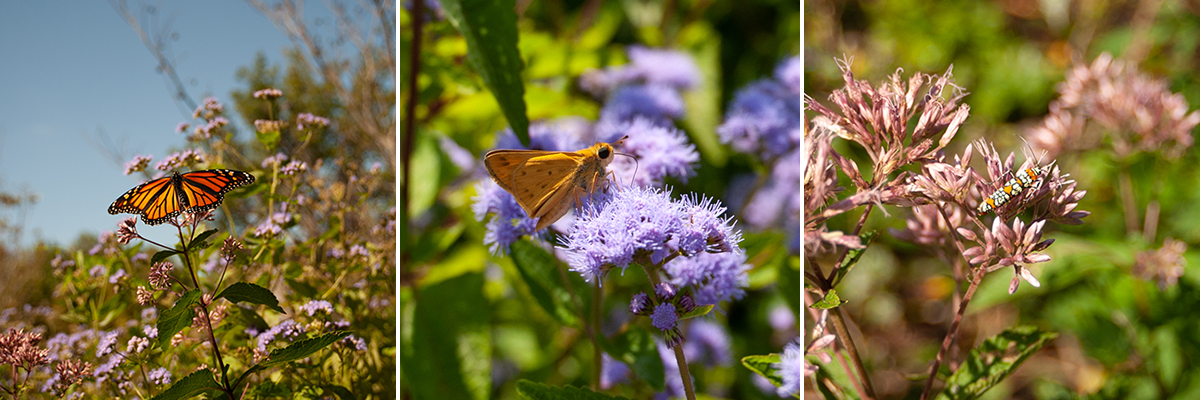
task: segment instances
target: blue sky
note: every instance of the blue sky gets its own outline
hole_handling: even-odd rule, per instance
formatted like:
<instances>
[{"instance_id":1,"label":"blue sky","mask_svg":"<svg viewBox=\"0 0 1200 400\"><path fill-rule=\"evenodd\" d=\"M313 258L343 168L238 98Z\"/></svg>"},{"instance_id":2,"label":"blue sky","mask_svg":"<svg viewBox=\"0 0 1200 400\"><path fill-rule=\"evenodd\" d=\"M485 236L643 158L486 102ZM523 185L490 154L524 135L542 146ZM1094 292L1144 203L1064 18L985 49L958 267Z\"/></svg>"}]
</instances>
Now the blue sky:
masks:
<instances>
[{"instance_id":1,"label":"blue sky","mask_svg":"<svg viewBox=\"0 0 1200 400\"><path fill-rule=\"evenodd\" d=\"M104 131L126 159L135 154L153 155L155 162L186 145L184 138L173 131L178 123L191 119L174 100L164 75L156 73L156 61L132 29L106 1L70 2L7 2L0 10L0 190L12 193L26 187L41 199L24 213L21 246L42 240L68 246L81 234L115 230L118 222L131 215L109 215L106 210L111 202L142 179L123 174L123 165L105 157L98 132ZM217 1L209 2L152 2L160 19L173 15L172 29L179 37L171 44L179 74L196 102L212 95L226 105L227 118L239 124L240 119L232 109L231 90L242 87L234 80L237 68L251 64L257 52L263 52L271 64L281 65L283 51L291 43L268 19L243 2ZM164 225L149 228L139 222L140 233L154 240L169 240L174 229ZM320 4L306 8L307 20L329 16L328 12ZM140 2L130 1L130 9L147 25ZM12 220L18 216L9 210L3 214Z\"/></svg>"}]
</instances>

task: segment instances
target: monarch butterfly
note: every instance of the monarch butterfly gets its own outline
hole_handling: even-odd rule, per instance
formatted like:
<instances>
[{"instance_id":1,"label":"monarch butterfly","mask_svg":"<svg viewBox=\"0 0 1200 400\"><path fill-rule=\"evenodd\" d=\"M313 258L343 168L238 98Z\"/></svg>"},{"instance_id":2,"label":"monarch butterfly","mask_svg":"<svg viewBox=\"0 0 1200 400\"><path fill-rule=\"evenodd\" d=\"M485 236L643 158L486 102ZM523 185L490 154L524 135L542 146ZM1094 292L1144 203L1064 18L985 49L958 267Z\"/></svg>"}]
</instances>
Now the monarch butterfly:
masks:
<instances>
[{"instance_id":1,"label":"monarch butterfly","mask_svg":"<svg viewBox=\"0 0 1200 400\"><path fill-rule=\"evenodd\" d=\"M156 225L168 221L183 212L194 213L215 209L223 200L223 195L232 189L253 183L255 179L253 175L245 172L225 169L212 169L214 170L195 171L182 174L174 172L169 176L147 181L131 189L122 195L109 206L108 213L113 214L123 213L140 214L144 223L148 225Z\"/></svg>"}]
</instances>

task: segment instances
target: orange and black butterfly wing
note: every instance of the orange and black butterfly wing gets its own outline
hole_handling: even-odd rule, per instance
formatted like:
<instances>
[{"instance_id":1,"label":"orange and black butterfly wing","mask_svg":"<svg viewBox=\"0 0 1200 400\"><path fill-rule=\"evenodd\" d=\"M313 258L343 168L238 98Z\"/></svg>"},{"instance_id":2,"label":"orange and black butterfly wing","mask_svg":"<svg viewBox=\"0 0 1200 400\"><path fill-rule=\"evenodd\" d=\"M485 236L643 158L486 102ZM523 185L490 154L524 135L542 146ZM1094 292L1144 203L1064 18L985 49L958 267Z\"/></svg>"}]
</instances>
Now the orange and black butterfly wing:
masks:
<instances>
[{"instance_id":1,"label":"orange and black butterfly wing","mask_svg":"<svg viewBox=\"0 0 1200 400\"><path fill-rule=\"evenodd\" d=\"M145 182L129 190L110 205L107 211L111 214L126 213L141 215L143 222L149 225L158 225L176 216L184 210L183 199L175 181L178 175L174 175Z\"/></svg>"},{"instance_id":2,"label":"orange and black butterfly wing","mask_svg":"<svg viewBox=\"0 0 1200 400\"><path fill-rule=\"evenodd\" d=\"M180 177L181 196L186 200L186 212L195 213L215 209L223 200L224 194L235 188L251 184L255 181L254 176L246 172L224 169L212 169L214 170L196 171L183 174Z\"/></svg>"}]
</instances>

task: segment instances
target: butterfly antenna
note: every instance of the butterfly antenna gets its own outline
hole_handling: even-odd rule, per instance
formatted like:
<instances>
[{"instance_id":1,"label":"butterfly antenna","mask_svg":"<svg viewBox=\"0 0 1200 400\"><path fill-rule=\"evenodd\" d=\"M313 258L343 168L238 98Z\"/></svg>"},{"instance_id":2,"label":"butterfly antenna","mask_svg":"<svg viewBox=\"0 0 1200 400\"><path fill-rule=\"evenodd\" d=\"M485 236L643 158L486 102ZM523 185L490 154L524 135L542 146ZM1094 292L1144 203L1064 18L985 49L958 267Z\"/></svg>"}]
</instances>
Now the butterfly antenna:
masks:
<instances>
[{"instance_id":1,"label":"butterfly antenna","mask_svg":"<svg viewBox=\"0 0 1200 400\"><path fill-rule=\"evenodd\" d=\"M631 158L635 163L635 169L634 173L631 177L631 181L629 185L630 185L631 187L635 185L633 183L637 173L640 166L640 164L637 159L637 158L631 155L623 153L616 153L616 152L613 154L625 156Z\"/></svg>"}]
</instances>

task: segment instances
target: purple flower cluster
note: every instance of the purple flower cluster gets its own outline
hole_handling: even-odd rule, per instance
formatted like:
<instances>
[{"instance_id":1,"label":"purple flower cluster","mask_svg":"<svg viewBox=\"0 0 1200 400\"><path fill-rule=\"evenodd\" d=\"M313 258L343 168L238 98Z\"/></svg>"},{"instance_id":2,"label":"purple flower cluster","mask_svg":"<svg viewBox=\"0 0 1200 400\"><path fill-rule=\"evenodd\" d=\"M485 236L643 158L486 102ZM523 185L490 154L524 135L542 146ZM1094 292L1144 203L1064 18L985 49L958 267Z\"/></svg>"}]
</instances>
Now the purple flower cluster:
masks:
<instances>
[{"instance_id":1,"label":"purple flower cluster","mask_svg":"<svg viewBox=\"0 0 1200 400\"><path fill-rule=\"evenodd\" d=\"M182 152L177 152L167 156L166 158L155 165L155 168L161 171L166 171L185 166L190 167L196 164L205 162L206 158L205 154L199 150L189 149Z\"/></svg>"},{"instance_id":2,"label":"purple flower cluster","mask_svg":"<svg viewBox=\"0 0 1200 400\"><path fill-rule=\"evenodd\" d=\"M618 191L606 201L592 202L585 205L581 216L567 236L563 247L569 254L571 268L582 275L587 281L604 276L612 268L625 268L639 256L653 263L661 263L669 256L693 257L702 252L715 251L742 252L738 244L741 239L740 232L734 231L730 219L721 216L725 210L720 204L709 199L695 196L686 196L680 201L671 201L669 192L660 189L636 187Z\"/></svg>"},{"instance_id":3,"label":"purple flower cluster","mask_svg":"<svg viewBox=\"0 0 1200 400\"><path fill-rule=\"evenodd\" d=\"M699 81L701 73L689 54L677 51L652 49L640 46L629 46L626 51L631 64L600 70L586 71L581 78L581 88L596 96L602 97L618 87L631 84L643 84L667 86L677 90L687 90L693 88Z\"/></svg>"},{"instance_id":4,"label":"purple flower cluster","mask_svg":"<svg viewBox=\"0 0 1200 400\"><path fill-rule=\"evenodd\" d=\"M324 127L329 126L330 120L324 117L317 116L310 113L302 113L297 116L297 130L305 130L309 126L317 126Z\"/></svg>"},{"instance_id":5,"label":"purple flower cluster","mask_svg":"<svg viewBox=\"0 0 1200 400\"><path fill-rule=\"evenodd\" d=\"M596 137L602 141L613 142L628 134L617 151L634 157L616 157L608 167L620 184L631 182L635 186L659 186L668 177L674 177L685 183L694 172L699 156L694 145L689 143L685 134L671 125L657 123L652 120L638 116L628 120L615 120L603 119L596 124Z\"/></svg>"},{"instance_id":6,"label":"purple flower cluster","mask_svg":"<svg viewBox=\"0 0 1200 400\"><path fill-rule=\"evenodd\" d=\"M152 156L136 155L130 161L125 164L125 174L129 175L135 172L139 172L144 170L149 164L152 159Z\"/></svg>"},{"instance_id":7,"label":"purple flower cluster","mask_svg":"<svg viewBox=\"0 0 1200 400\"><path fill-rule=\"evenodd\" d=\"M332 305L329 301L323 300L312 300L301 306L301 310L305 312L310 316L316 315L314 314L319 311L323 311L328 314L331 314L333 311Z\"/></svg>"},{"instance_id":8,"label":"purple flower cluster","mask_svg":"<svg viewBox=\"0 0 1200 400\"><path fill-rule=\"evenodd\" d=\"M725 120L717 129L722 142L729 144L737 151L749 154L760 154L764 160L773 159L798 148L802 139L801 117L802 113L801 93L793 89L791 82L781 82L782 79L794 79L792 70L799 62L798 57L784 61L776 71L776 79L764 79L754 82L737 92L726 113Z\"/></svg>"},{"instance_id":9,"label":"purple flower cluster","mask_svg":"<svg viewBox=\"0 0 1200 400\"><path fill-rule=\"evenodd\" d=\"M803 347L797 340L789 343L785 346L784 351L780 356L780 362L772 365L778 372L783 384L777 388L777 394L782 397L798 394L802 389L805 373Z\"/></svg>"}]
</instances>

